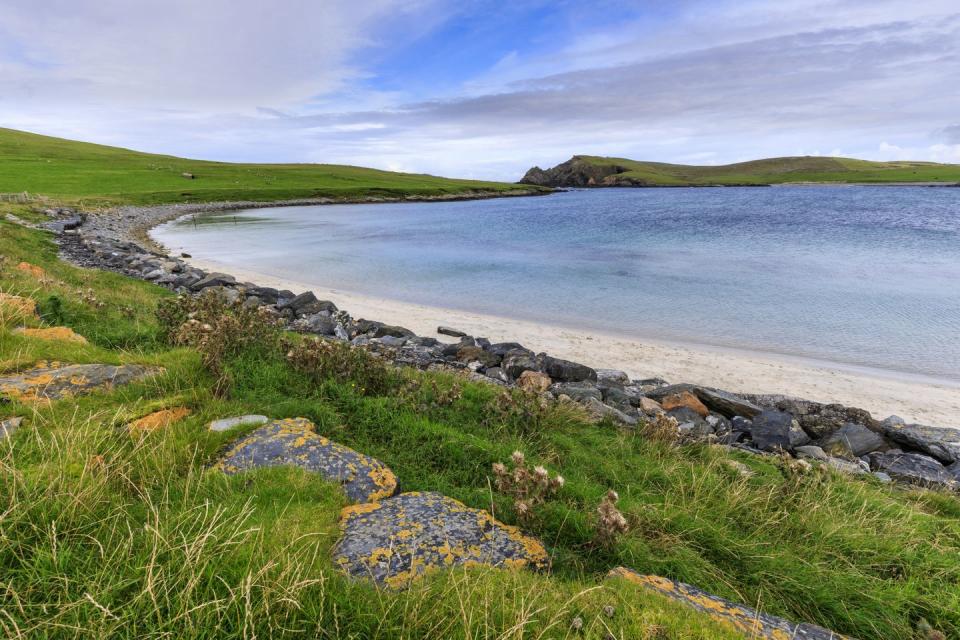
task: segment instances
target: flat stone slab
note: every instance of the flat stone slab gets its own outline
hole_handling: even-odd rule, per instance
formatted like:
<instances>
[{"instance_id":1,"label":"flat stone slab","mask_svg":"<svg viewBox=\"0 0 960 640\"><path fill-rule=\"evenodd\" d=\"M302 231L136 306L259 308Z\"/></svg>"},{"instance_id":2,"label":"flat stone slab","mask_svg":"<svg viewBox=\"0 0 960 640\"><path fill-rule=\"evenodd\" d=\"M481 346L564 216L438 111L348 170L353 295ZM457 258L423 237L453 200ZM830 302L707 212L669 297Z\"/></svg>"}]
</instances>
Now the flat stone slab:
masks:
<instances>
[{"instance_id":1,"label":"flat stone slab","mask_svg":"<svg viewBox=\"0 0 960 640\"><path fill-rule=\"evenodd\" d=\"M244 415L234 417L224 418L212 421L208 425L208 430L216 432L222 432L227 431L239 426L250 426L254 425L259 426L271 422L267 416L259 415Z\"/></svg>"},{"instance_id":2,"label":"flat stone slab","mask_svg":"<svg viewBox=\"0 0 960 640\"><path fill-rule=\"evenodd\" d=\"M542 569L548 566L548 555L542 544L534 538L524 535L518 528L499 523L488 512L467 507L458 501L435 492L411 492L377 503L355 505L344 509L341 514L342 537L333 550L334 561L346 573L354 577L371 579L380 584L392 587L402 587L411 580L430 571L457 566L481 566Z\"/></svg>"},{"instance_id":3,"label":"flat stone slab","mask_svg":"<svg viewBox=\"0 0 960 640\"><path fill-rule=\"evenodd\" d=\"M99 391L130 383L157 373L160 369L139 365L67 364L51 361L43 361L34 368L15 375L0 375L0 395L23 402L47 401Z\"/></svg>"},{"instance_id":4,"label":"flat stone slab","mask_svg":"<svg viewBox=\"0 0 960 640\"><path fill-rule=\"evenodd\" d=\"M609 572L609 577L622 578L692 607L713 619L742 633L747 637L774 640L852 640L848 637L841 635L819 626L805 623L794 623L782 618L762 613L750 608L707 593L693 586L662 577L641 574L625 567L618 567Z\"/></svg>"},{"instance_id":5,"label":"flat stone slab","mask_svg":"<svg viewBox=\"0 0 960 640\"><path fill-rule=\"evenodd\" d=\"M72 329L65 327L31 328L22 327L14 330L15 334L38 339L50 341L64 341L73 342L81 344L87 344L87 340L82 336L76 333Z\"/></svg>"},{"instance_id":6,"label":"flat stone slab","mask_svg":"<svg viewBox=\"0 0 960 640\"><path fill-rule=\"evenodd\" d=\"M229 475L258 468L281 466L296 466L318 474L328 480L340 483L348 498L354 502L372 502L395 495L399 483L393 472L380 461L355 451L317 434L313 423L305 418L293 418L273 421L236 442L222 459L214 466Z\"/></svg>"}]
</instances>

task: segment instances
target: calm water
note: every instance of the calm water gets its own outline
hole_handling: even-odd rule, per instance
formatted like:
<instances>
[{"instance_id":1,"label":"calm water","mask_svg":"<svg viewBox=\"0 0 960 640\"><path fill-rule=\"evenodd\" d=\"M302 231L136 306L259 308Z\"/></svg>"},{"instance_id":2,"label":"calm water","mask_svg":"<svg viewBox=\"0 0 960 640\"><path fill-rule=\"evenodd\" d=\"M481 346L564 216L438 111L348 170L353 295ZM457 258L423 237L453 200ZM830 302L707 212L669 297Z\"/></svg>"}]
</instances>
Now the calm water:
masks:
<instances>
[{"instance_id":1,"label":"calm water","mask_svg":"<svg viewBox=\"0 0 960 640\"><path fill-rule=\"evenodd\" d=\"M198 226L186 220L159 228L154 236L169 247L207 258L275 275L381 297L623 333L634 336L768 351L960 380L960 189L909 187L784 187L780 188L614 189L568 192L545 197L458 202L273 208L207 217Z\"/></svg>"}]
</instances>

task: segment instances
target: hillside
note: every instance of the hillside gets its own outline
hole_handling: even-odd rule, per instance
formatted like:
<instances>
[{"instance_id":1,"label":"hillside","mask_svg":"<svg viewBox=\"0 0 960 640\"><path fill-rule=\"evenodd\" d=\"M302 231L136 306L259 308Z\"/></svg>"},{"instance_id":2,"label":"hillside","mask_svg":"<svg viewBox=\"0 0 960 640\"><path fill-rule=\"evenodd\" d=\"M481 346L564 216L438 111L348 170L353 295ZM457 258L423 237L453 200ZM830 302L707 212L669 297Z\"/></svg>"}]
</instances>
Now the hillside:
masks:
<instances>
[{"instance_id":1,"label":"hillside","mask_svg":"<svg viewBox=\"0 0 960 640\"><path fill-rule=\"evenodd\" d=\"M837 157L789 157L764 159L726 165L710 166L682 165L593 156L574 156L569 160L548 170L535 167L529 170L521 180L523 184L557 187L601 187L606 186L629 187L662 186L767 185L791 183L960 183L960 165L907 161L879 162Z\"/></svg>"},{"instance_id":2,"label":"hillside","mask_svg":"<svg viewBox=\"0 0 960 640\"><path fill-rule=\"evenodd\" d=\"M0 194L27 192L73 203L82 201L86 204L158 204L182 202L241 201L274 201L307 198L353 198L375 196L437 196L457 194L467 196L473 193L523 191L523 187L501 183L451 179L426 175L398 173L351 166L319 164L238 164L187 159L74 141L0 128Z\"/></svg>"}]
</instances>

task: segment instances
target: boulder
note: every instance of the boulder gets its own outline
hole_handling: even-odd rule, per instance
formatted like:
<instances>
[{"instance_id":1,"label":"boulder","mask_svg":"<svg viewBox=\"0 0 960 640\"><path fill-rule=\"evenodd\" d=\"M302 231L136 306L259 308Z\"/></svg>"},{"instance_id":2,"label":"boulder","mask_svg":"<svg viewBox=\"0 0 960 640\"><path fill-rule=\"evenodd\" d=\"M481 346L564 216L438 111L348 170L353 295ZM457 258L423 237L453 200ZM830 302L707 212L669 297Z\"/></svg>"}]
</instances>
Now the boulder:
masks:
<instances>
[{"instance_id":1,"label":"boulder","mask_svg":"<svg viewBox=\"0 0 960 640\"><path fill-rule=\"evenodd\" d=\"M882 427L884 435L892 441L904 446L924 453L936 459L945 464L960 461L960 431L954 429L934 427L916 424L907 424L889 423Z\"/></svg>"},{"instance_id":2,"label":"boulder","mask_svg":"<svg viewBox=\"0 0 960 640\"><path fill-rule=\"evenodd\" d=\"M662 405L651 398L643 397L639 399L637 406L639 410L648 415L653 415L663 411Z\"/></svg>"},{"instance_id":3,"label":"boulder","mask_svg":"<svg viewBox=\"0 0 960 640\"><path fill-rule=\"evenodd\" d=\"M614 386L607 386L602 388L598 387L602 393L602 398L604 403L617 409L629 415L638 416L639 412L633 405L630 397L622 388Z\"/></svg>"},{"instance_id":4,"label":"boulder","mask_svg":"<svg viewBox=\"0 0 960 640\"><path fill-rule=\"evenodd\" d=\"M540 364L537 359L530 351L520 349L508 351L503 357L500 366L507 374L512 379L518 379L523 372L529 370L536 371L540 371Z\"/></svg>"},{"instance_id":5,"label":"boulder","mask_svg":"<svg viewBox=\"0 0 960 640\"><path fill-rule=\"evenodd\" d=\"M484 371L484 375L498 382L505 383L509 382L509 379L504 371L499 367L489 367Z\"/></svg>"},{"instance_id":6,"label":"boulder","mask_svg":"<svg viewBox=\"0 0 960 640\"><path fill-rule=\"evenodd\" d=\"M160 369L137 365L125 365L119 366L100 364L66 365L61 363L46 361L38 363L34 368L18 374L0 374L0 395L23 402L39 402L52 400L104 390L136 381L157 373Z\"/></svg>"},{"instance_id":7,"label":"boulder","mask_svg":"<svg viewBox=\"0 0 960 640\"><path fill-rule=\"evenodd\" d=\"M295 466L318 474L327 480L339 483L350 500L358 503L375 501L392 496L398 491L398 481L392 471L381 462L330 440L317 434L313 423L303 417L273 421L257 429L234 444L215 467L228 474L234 474L259 468L281 466Z\"/></svg>"},{"instance_id":8,"label":"boulder","mask_svg":"<svg viewBox=\"0 0 960 640\"><path fill-rule=\"evenodd\" d=\"M819 442L820 447L830 456L848 458L856 458L882 448L887 444L881 436L864 426L854 423L847 423L831 435Z\"/></svg>"},{"instance_id":9,"label":"boulder","mask_svg":"<svg viewBox=\"0 0 960 640\"><path fill-rule=\"evenodd\" d=\"M873 452L869 456L871 470L884 472L895 480L930 487L956 487L956 479L942 464L933 458L922 454L897 452Z\"/></svg>"},{"instance_id":10,"label":"boulder","mask_svg":"<svg viewBox=\"0 0 960 640\"><path fill-rule=\"evenodd\" d=\"M541 363L541 369L553 379L560 382L597 381L597 372L591 368L581 364L541 354L540 359Z\"/></svg>"},{"instance_id":11,"label":"boulder","mask_svg":"<svg viewBox=\"0 0 960 640\"><path fill-rule=\"evenodd\" d=\"M601 390L589 383L583 382L578 383L554 383L548 390L557 397L561 395L566 395L576 402L584 403L591 399L602 401L603 396Z\"/></svg>"},{"instance_id":12,"label":"boulder","mask_svg":"<svg viewBox=\"0 0 960 640\"><path fill-rule=\"evenodd\" d=\"M582 403L588 414L592 420L599 422L605 418L610 418L615 422L630 426L634 426L638 424L638 419L604 403L593 397L591 397Z\"/></svg>"},{"instance_id":13,"label":"boulder","mask_svg":"<svg viewBox=\"0 0 960 640\"><path fill-rule=\"evenodd\" d=\"M231 275L220 273L210 273L190 286L193 291L199 291L208 287L214 287L233 286L237 284L236 279Z\"/></svg>"},{"instance_id":14,"label":"boulder","mask_svg":"<svg viewBox=\"0 0 960 640\"><path fill-rule=\"evenodd\" d=\"M630 378L625 372L613 369L596 369L597 380L598 386L608 386L623 387L630 384Z\"/></svg>"},{"instance_id":15,"label":"boulder","mask_svg":"<svg viewBox=\"0 0 960 640\"><path fill-rule=\"evenodd\" d=\"M551 378L545 373L527 370L523 372L517 381L517 386L525 390L541 393L548 390L552 383Z\"/></svg>"},{"instance_id":16,"label":"boulder","mask_svg":"<svg viewBox=\"0 0 960 640\"><path fill-rule=\"evenodd\" d=\"M852 461L835 457L829 457L826 461L829 467L842 473L849 475L862 475L870 472L869 465L860 460Z\"/></svg>"},{"instance_id":17,"label":"boulder","mask_svg":"<svg viewBox=\"0 0 960 640\"><path fill-rule=\"evenodd\" d=\"M669 412L673 409L684 407L690 409L698 414L701 418L705 418L711 412L692 392L684 390L679 392L663 396L660 402L665 411Z\"/></svg>"},{"instance_id":18,"label":"boulder","mask_svg":"<svg viewBox=\"0 0 960 640\"><path fill-rule=\"evenodd\" d=\"M177 407L175 408L167 409L156 411L140 418L128 424L127 429L131 435L144 435L165 428L171 424L180 421L192 412L186 407Z\"/></svg>"},{"instance_id":19,"label":"boulder","mask_svg":"<svg viewBox=\"0 0 960 640\"><path fill-rule=\"evenodd\" d=\"M395 348L399 348L404 346L409 339L405 337L397 337L388 335L378 339L381 344L387 347Z\"/></svg>"},{"instance_id":20,"label":"boulder","mask_svg":"<svg viewBox=\"0 0 960 640\"><path fill-rule=\"evenodd\" d=\"M721 390L686 383L656 387L646 392L647 396L661 402L668 396L681 394L686 392L695 395L700 402L708 408L728 418L739 416L751 418L760 413L761 407L737 395Z\"/></svg>"},{"instance_id":21,"label":"boulder","mask_svg":"<svg viewBox=\"0 0 960 640\"><path fill-rule=\"evenodd\" d=\"M515 569L520 568L545 569L548 565L548 554L540 541L525 535L518 529L496 521L488 512L470 508L453 499L434 492L412 492L375 503L347 507L341 513L342 537L332 550L334 562L343 571L353 577L367 579L388 587L404 587L412 580L428 572L459 566L482 566Z\"/></svg>"},{"instance_id":22,"label":"boulder","mask_svg":"<svg viewBox=\"0 0 960 640\"><path fill-rule=\"evenodd\" d=\"M679 406L667 411L667 415L673 418L677 421L679 431L681 435L689 436L698 438L703 437L713 433L713 429L705 419L697 411L685 406Z\"/></svg>"},{"instance_id":23,"label":"boulder","mask_svg":"<svg viewBox=\"0 0 960 640\"><path fill-rule=\"evenodd\" d=\"M810 442L810 438L801 428L791 414L779 411L765 410L753 418L750 430L751 437L755 446L762 451L772 452L778 450L793 451L796 446L800 446Z\"/></svg>"},{"instance_id":24,"label":"boulder","mask_svg":"<svg viewBox=\"0 0 960 640\"><path fill-rule=\"evenodd\" d=\"M521 344L513 342L507 342L503 343L495 343L488 345L485 349L490 352L503 357L512 352L523 352L530 356L535 356L534 352L522 346Z\"/></svg>"},{"instance_id":25,"label":"boulder","mask_svg":"<svg viewBox=\"0 0 960 640\"><path fill-rule=\"evenodd\" d=\"M207 425L209 430L215 432L223 432L241 426L260 426L269 422L269 418L262 415L245 415L233 417L225 418L212 421Z\"/></svg>"},{"instance_id":26,"label":"boulder","mask_svg":"<svg viewBox=\"0 0 960 640\"><path fill-rule=\"evenodd\" d=\"M789 413L797 419L801 427L814 439L821 439L830 435L847 423L854 423L864 425L870 428L880 428L878 424L866 410L835 404L826 405L801 399L782 396L760 396L747 395L746 399L762 407L770 408Z\"/></svg>"},{"instance_id":27,"label":"boulder","mask_svg":"<svg viewBox=\"0 0 960 640\"><path fill-rule=\"evenodd\" d=\"M335 334L336 324L333 318L326 313L318 313L302 317L292 323L292 328L297 331L327 336L331 336Z\"/></svg>"},{"instance_id":28,"label":"boulder","mask_svg":"<svg viewBox=\"0 0 960 640\"><path fill-rule=\"evenodd\" d=\"M653 592L684 604L706 615L712 619L747 637L774 640L802 639L807 640L851 640L846 637L819 626L805 623L797 623L778 617L766 614L749 607L710 594L690 585L659 576L643 575L625 567L617 567L608 574L609 578L622 579Z\"/></svg>"},{"instance_id":29,"label":"boulder","mask_svg":"<svg viewBox=\"0 0 960 640\"><path fill-rule=\"evenodd\" d=\"M814 445L803 445L795 447L795 452L798 457L804 458L808 458L820 461L825 462L830 458L821 447Z\"/></svg>"},{"instance_id":30,"label":"boulder","mask_svg":"<svg viewBox=\"0 0 960 640\"><path fill-rule=\"evenodd\" d=\"M461 362L479 362L484 367L495 367L500 365L502 358L497 355L485 350L478 346L467 346L459 348L456 354L456 359Z\"/></svg>"},{"instance_id":31,"label":"boulder","mask_svg":"<svg viewBox=\"0 0 960 640\"><path fill-rule=\"evenodd\" d=\"M439 326L437 329L437 333L442 335L446 335L451 337L460 338L468 336L466 333L449 327L443 326Z\"/></svg>"}]
</instances>

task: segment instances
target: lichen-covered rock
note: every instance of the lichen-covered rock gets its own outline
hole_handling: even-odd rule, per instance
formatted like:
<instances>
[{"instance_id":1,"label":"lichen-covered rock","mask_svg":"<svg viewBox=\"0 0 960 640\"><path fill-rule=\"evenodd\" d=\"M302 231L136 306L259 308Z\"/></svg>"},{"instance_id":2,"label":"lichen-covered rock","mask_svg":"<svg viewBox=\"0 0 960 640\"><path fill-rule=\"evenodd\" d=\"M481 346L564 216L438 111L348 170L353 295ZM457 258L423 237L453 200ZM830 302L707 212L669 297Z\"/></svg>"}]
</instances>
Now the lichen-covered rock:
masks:
<instances>
[{"instance_id":1,"label":"lichen-covered rock","mask_svg":"<svg viewBox=\"0 0 960 640\"><path fill-rule=\"evenodd\" d=\"M142 435L156 431L164 428L175 422L180 421L192 412L186 407L174 407L176 408L165 409L153 412L134 421L127 425L127 429L131 435Z\"/></svg>"},{"instance_id":2,"label":"lichen-covered rock","mask_svg":"<svg viewBox=\"0 0 960 640\"><path fill-rule=\"evenodd\" d=\"M792 452L796 446L801 446L810 442L810 437L803 431L798 423L791 414L778 411L765 410L753 418L750 433L755 446L760 450L769 452L782 451Z\"/></svg>"},{"instance_id":3,"label":"lichen-covered rock","mask_svg":"<svg viewBox=\"0 0 960 640\"><path fill-rule=\"evenodd\" d=\"M123 365L119 366L100 364L69 365L51 361L39 362L35 368L13 375L0 375L0 395L23 402L33 402L59 399L63 397L81 395L95 391L108 389L138 380L156 373L160 369L139 365Z\"/></svg>"},{"instance_id":4,"label":"lichen-covered rock","mask_svg":"<svg viewBox=\"0 0 960 640\"><path fill-rule=\"evenodd\" d=\"M411 492L381 502L347 507L341 514L342 537L333 550L334 561L343 571L352 576L372 579L379 584L400 588L411 580L429 571L457 566L482 566L543 569L548 565L548 555L540 542L523 534L518 528L497 522L488 512L470 508L453 499L434 492Z\"/></svg>"},{"instance_id":5,"label":"lichen-covered rock","mask_svg":"<svg viewBox=\"0 0 960 640\"><path fill-rule=\"evenodd\" d=\"M80 344L86 344L87 340L82 336L76 333L72 329L65 327L31 328L22 327L14 330L15 334L22 335L27 337L50 341L59 341L74 342Z\"/></svg>"},{"instance_id":6,"label":"lichen-covered rock","mask_svg":"<svg viewBox=\"0 0 960 640\"><path fill-rule=\"evenodd\" d=\"M709 409L729 418L736 416L742 416L748 418L752 418L761 412L761 408L741 396L720 390L687 383L664 385L648 390L645 395L655 400L662 402L666 397L687 392L692 394Z\"/></svg>"},{"instance_id":7,"label":"lichen-covered rock","mask_svg":"<svg viewBox=\"0 0 960 640\"><path fill-rule=\"evenodd\" d=\"M883 423L883 434L891 440L906 447L920 451L946 464L956 461L960 461L960 430L915 424L903 424L888 420Z\"/></svg>"},{"instance_id":8,"label":"lichen-covered rock","mask_svg":"<svg viewBox=\"0 0 960 640\"><path fill-rule=\"evenodd\" d=\"M711 412L694 394L689 391L680 391L680 392L664 396L660 402L664 410L669 412L670 410L683 407L691 410L704 419Z\"/></svg>"},{"instance_id":9,"label":"lichen-covered rock","mask_svg":"<svg viewBox=\"0 0 960 640\"><path fill-rule=\"evenodd\" d=\"M0 420L0 440L10 436L20 427L23 421L23 417L13 417Z\"/></svg>"},{"instance_id":10,"label":"lichen-covered rock","mask_svg":"<svg viewBox=\"0 0 960 640\"><path fill-rule=\"evenodd\" d=\"M855 458L883 448L886 444L883 438L878 434L864 426L854 423L847 423L838 430L820 442L821 447L829 456Z\"/></svg>"},{"instance_id":11,"label":"lichen-covered rock","mask_svg":"<svg viewBox=\"0 0 960 640\"><path fill-rule=\"evenodd\" d=\"M540 393L548 390L552 384L552 380L547 374L529 370L523 372L517 381L517 386L523 389Z\"/></svg>"},{"instance_id":12,"label":"lichen-covered rock","mask_svg":"<svg viewBox=\"0 0 960 640\"><path fill-rule=\"evenodd\" d=\"M17 270L27 273L32 277L42 282L47 279L47 274L43 268L26 262L21 262L16 266Z\"/></svg>"},{"instance_id":13,"label":"lichen-covered rock","mask_svg":"<svg viewBox=\"0 0 960 640\"><path fill-rule=\"evenodd\" d=\"M850 640L844 636L819 626L805 623L794 623L785 619L759 612L751 608L710 594L696 587L659 576L643 575L625 567L618 567L609 572L609 577L624 579L657 593L688 605L715 620L751 638L760 638L772 640Z\"/></svg>"},{"instance_id":14,"label":"lichen-covered rock","mask_svg":"<svg viewBox=\"0 0 960 640\"><path fill-rule=\"evenodd\" d=\"M313 423L304 418L294 418L274 421L257 429L234 444L223 459L214 466L229 474L265 467L284 466L295 466L317 473L328 480L340 483L349 499L354 502L371 502L392 496L398 489L397 479L393 472L380 461L355 451L317 434Z\"/></svg>"}]
</instances>

